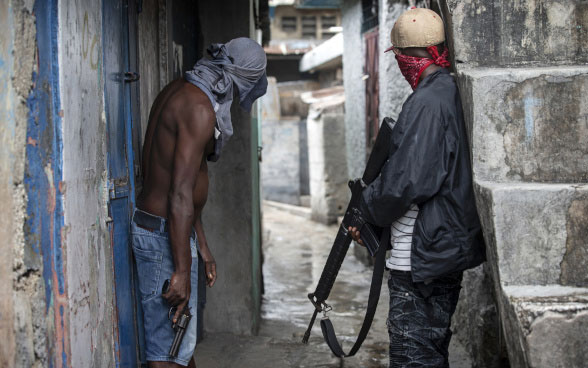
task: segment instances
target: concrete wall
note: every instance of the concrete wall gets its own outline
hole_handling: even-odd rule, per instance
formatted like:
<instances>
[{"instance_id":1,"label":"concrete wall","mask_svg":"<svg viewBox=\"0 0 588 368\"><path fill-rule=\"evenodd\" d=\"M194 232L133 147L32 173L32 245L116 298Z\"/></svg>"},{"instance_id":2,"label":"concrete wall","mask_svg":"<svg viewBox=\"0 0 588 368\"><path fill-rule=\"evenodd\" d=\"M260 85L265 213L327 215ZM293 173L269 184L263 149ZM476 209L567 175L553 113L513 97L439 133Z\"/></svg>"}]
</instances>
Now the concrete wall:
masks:
<instances>
[{"instance_id":1,"label":"concrete wall","mask_svg":"<svg viewBox=\"0 0 588 368\"><path fill-rule=\"evenodd\" d=\"M276 83L275 78L269 77L268 93L262 98L262 128L263 160L261 164L262 174L262 198L297 205L302 204L301 197L309 194L309 165L306 126L306 118L308 114L309 105L302 101L301 95L306 92L318 89L318 83L311 81L300 81Z\"/></svg>"},{"instance_id":2,"label":"concrete wall","mask_svg":"<svg viewBox=\"0 0 588 368\"><path fill-rule=\"evenodd\" d=\"M586 63L588 59L588 6L584 1L576 0L493 1L486 1L473 3L456 0L447 0L448 9L459 16L447 18L452 19L449 30L453 40L456 60L473 65L497 66L520 65L564 65L573 60L578 63Z\"/></svg>"},{"instance_id":3,"label":"concrete wall","mask_svg":"<svg viewBox=\"0 0 588 368\"><path fill-rule=\"evenodd\" d=\"M471 123L476 119L486 124L471 124L473 164L474 174L478 180L495 181L507 181L577 183L588 182L588 128L585 120L588 113L584 98L588 92L588 68L580 66L538 67L513 72L511 68L474 68L462 66L460 70L460 86L464 97L479 101L490 95L501 96L500 100L489 100L483 104L467 104L464 112Z\"/></svg>"},{"instance_id":4,"label":"concrete wall","mask_svg":"<svg viewBox=\"0 0 588 368\"><path fill-rule=\"evenodd\" d=\"M224 150L219 162L209 164L210 188L208 202L203 214L203 220L208 242L217 262L218 280L216 284L207 294L207 304L204 317L206 331L222 331L247 334L255 332L259 313L251 290L258 281L253 278L252 265L252 228L253 216L259 215L252 213L252 202L251 123L251 115L234 103L231 111L234 130L234 135ZM250 19L244 15L251 13L250 2L234 0L229 3L210 0L198 2L199 20L203 38L199 46L202 54L211 42L225 42L235 37L250 36L251 26Z\"/></svg>"},{"instance_id":5,"label":"concrete wall","mask_svg":"<svg viewBox=\"0 0 588 368\"><path fill-rule=\"evenodd\" d=\"M300 177L301 173L300 158L301 153L300 138L300 129L301 121L298 117L275 120L262 120L263 161L261 165L262 175L263 198L269 200L292 204L293 205L300 205L301 187L301 182Z\"/></svg>"},{"instance_id":6,"label":"concrete wall","mask_svg":"<svg viewBox=\"0 0 588 368\"><path fill-rule=\"evenodd\" d=\"M380 53L379 58L379 115L381 121L385 117L397 118L404 102L412 90L407 82L400 72L393 52L384 53L384 50L390 47L390 32L397 18L405 11L409 8L408 1L400 0L379 0L379 49Z\"/></svg>"},{"instance_id":7,"label":"concrete wall","mask_svg":"<svg viewBox=\"0 0 588 368\"><path fill-rule=\"evenodd\" d=\"M145 136L150 109L152 104L160 90L164 87L166 83L161 83L162 66L160 64L159 36L160 26L159 22L160 18L159 6L160 0L143 0L143 7L142 11L138 16L138 48L140 83L140 113L142 130L141 141L142 143Z\"/></svg>"},{"instance_id":8,"label":"concrete wall","mask_svg":"<svg viewBox=\"0 0 588 368\"><path fill-rule=\"evenodd\" d=\"M35 268L30 273L24 263L24 238L23 233L25 205L26 198L23 183L25 159L25 143L28 108L24 102L32 85L31 76L35 66L34 50L34 18L31 5L18 1L0 2L0 120L2 124L0 130L0 200L4 208L4 214L0 218L0 282L3 286L0 291L0 366L22 366L27 363L31 365L44 363L47 353L44 341L35 341L35 334L43 331L35 330L31 315L32 304L38 307L37 311L44 311L43 283L40 277L42 270ZM16 32L16 24L21 25L21 32ZM35 349L39 355L39 361L35 357ZM19 353L25 356L16 360ZM33 295L37 289L41 292Z\"/></svg>"},{"instance_id":9,"label":"concrete wall","mask_svg":"<svg viewBox=\"0 0 588 368\"><path fill-rule=\"evenodd\" d=\"M102 7L100 2L86 1L60 3L59 12L59 69L62 110L63 148L63 174L62 191L64 195L64 237L67 265L67 304L69 308L69 329L71 356L70 364L74 367L91 366L112 366L116 363L113 348L117 337L113 328L117 323L115 309L112 250L109 231L106 223L108 196L107 186L106 135L106 124L103 99L104 93L102 70Z\"/></svg>"},{"instance_id":10,"label":"concrete wall","mask_svg":"<svg viewBox=\"0 0 588 368\"><path fill-rule=\"evenodd\" d=\"M292 116L281 119L282 101L275 77L268 77L268 91L261 99L262 135L262 153L261 172L262 194L264 199L296 205L300 205L301 185L301 164L300 128L301 122L299 116ZM298 106L303 106L302 100L298 103L291 96L288 110L296 111ZM299 85L305 82L291 82L287 84ZM298 101L300 94L298 90Z\"/></svg>"},{"instance_id":11,"label":"concrete wall","mask_svg":"<svg viewBox=\"0 0 588 368\"><path fill-rule=\"evenodd\" d=\"M291 82L278 82L277 87L279 92L280 110L281 117L291 117L296 116L304 120L308 114L309 106L308 104L303 102L301 96L302 93L319 89L319 84L314 81L295 81Z\"/></svg>"},{"instance_id":12,"label":"concrete wall","mask_svg":"<svg viewBox=\"0 0 588 368\"><path fill-rule=\"evenodd\" d=\"M343 113L344 104L340 97L338 100L318 102L311 105L307 122L308 142L310 189L311 218L315 221L327 224L335 223L338 217L344 213L350 197L350 193L347 185L348 177L346 170L345 147L345 135Z\"/></svg>"},{"instance_id":13,"label":"concrete wall","mask_svg":"<svg viewBox=\"0 0 588 368\"><path fill-rule=\"evenodd\" d=\"M486 357L504 355L499 346L501 338L505 342L511 367L583 367L588 356L585 344L588 307L586 233L586 165L588 134L586 127L586 34L588 7L584 1L521 1L513 2L448 0L440 2L448 28L471 146L476 198L486 241L488 261L482 269L466 272L464 295L460 303L462 323L483 328L471 328L457 337L467 341L478 367L496 367L503 363ZM474 316L466 310L485 311ZM495 335L497 330L504 330L503 337ZM468 295L483 295L477 299Z\"/></svg>"},{"instance_id":14,"label":"concrete wall","mask_svg":"<svg viewBox=\"0 0 588 368\"><path fill-rule=\"evenodd\" d=\"M365 93L365 81L363 80L365 51L364 43L361 33L361 24L362 20L361 1L357 0L344 0L342 7L342 20L344 40L343 69L343 78L345 90L345 136L348 174L350 178L361 177L365 164L366 156L365 110L366 106Z\"/></svg>"}]
</instances>

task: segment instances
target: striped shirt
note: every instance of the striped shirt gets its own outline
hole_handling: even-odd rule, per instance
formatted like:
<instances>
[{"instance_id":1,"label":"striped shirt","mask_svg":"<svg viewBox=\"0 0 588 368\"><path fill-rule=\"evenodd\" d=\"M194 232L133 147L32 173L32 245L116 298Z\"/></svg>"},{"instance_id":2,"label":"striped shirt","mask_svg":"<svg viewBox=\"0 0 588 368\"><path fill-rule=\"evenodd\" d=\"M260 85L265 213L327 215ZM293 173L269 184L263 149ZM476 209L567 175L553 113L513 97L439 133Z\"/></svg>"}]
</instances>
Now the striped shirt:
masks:
<instances>
[{"instance_id":1,"label":"striped shirt","mask_svg":"<svg viewBox=\"0 0 588 368\"><path fill-rule=\"evenodd\" d=\"M386 262L386 268L403 271L411 271L411 263L410 259L411 255L411 248L414 226L419 210L418 206L416 204L412 204L409 210L400 218L391 225L391 239L392 249L389 257Z\"/></svg>"}]
</instances>

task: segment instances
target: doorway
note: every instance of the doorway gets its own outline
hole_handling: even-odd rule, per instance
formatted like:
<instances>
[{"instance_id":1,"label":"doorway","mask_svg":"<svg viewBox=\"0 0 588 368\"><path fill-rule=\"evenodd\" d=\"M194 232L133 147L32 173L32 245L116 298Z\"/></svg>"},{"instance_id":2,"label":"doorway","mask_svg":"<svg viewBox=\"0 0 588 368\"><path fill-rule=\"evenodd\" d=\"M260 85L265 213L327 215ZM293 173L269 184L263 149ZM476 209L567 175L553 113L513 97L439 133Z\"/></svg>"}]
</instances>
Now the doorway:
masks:
<instances>
[{"instance_id":1,"label":"doorway","mask_svg":"<svg viewBox=\"0 0 588 368\"><path fill-rule=\"evenodd\" d=\"M117 362L120 367L138 367L143 359L144 351L141 324L137 322L142 314L136 310L140 307L135 290L136 277L130 245L130 221L135 205L135 150L139 150L137 136L138 128L137 110L132 102L137 90L132 84L138 80L138 75L130 68L136 66L135 38L137 33L129 31L135 29L136 19L135 3L131 1L103 0L103 58L104 98L107 126L108 183L109 199L108 204L110 237L113 251L117 325L115 329L118 348L115 352Z\"/></svg>"}]
</instances>

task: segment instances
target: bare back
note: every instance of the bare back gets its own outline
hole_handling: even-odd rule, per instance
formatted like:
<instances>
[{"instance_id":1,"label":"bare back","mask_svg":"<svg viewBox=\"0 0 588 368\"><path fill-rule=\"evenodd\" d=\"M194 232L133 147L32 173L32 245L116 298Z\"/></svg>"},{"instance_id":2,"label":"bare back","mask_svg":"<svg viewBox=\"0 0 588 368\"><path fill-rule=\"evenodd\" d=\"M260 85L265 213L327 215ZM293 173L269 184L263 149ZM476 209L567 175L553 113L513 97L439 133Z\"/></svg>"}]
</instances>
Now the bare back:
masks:
<instances>
[{"instance_id":1,"label":"bare back","mask_svg":"<svg viewBox=\"0 0 588 368\"><path fill-rule=\"evenodd\" d=\"M170 83L159 93L152 106L145 138L142 158L143 188L137 200L139 208L153 214L167 218L169 209L169 194L171 189L174 166L178 164L174 160L178 146L179 122L205 126L199 131L205 133L206 137L201 135L195 138L206 141L199 154L201 158L195 162L190 162L192 169L198 171L192 190L192 199L195 213L199 214L206 201L208 188L208 178L206 158L213 150L214 112L207 96L199 89L180 78Z\"/></svg>"}]
</instances>

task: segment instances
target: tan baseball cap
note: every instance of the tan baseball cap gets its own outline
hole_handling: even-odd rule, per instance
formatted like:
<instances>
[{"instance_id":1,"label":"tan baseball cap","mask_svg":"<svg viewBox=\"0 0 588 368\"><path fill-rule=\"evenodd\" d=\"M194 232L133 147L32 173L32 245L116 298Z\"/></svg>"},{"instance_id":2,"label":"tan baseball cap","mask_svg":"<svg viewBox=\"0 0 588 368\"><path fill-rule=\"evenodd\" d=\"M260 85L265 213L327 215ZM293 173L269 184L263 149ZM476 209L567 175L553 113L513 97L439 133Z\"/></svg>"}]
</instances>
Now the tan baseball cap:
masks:
<instances>
[{"instance_id":1,"label":"tan baseball cap","mask_svg":"<svg viewBox=\"0 0 588 368\"><path fill-rule=\"evenodd\" d=\"M430 9L422 8L411 8L400 16L395 23L391 32L391 40L392 46L384 51L387 52L394 48L419 47L426 47L436 45L445 41L444 25L440 15Z\"/></svg>"}]
</instances>

